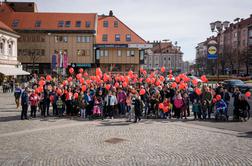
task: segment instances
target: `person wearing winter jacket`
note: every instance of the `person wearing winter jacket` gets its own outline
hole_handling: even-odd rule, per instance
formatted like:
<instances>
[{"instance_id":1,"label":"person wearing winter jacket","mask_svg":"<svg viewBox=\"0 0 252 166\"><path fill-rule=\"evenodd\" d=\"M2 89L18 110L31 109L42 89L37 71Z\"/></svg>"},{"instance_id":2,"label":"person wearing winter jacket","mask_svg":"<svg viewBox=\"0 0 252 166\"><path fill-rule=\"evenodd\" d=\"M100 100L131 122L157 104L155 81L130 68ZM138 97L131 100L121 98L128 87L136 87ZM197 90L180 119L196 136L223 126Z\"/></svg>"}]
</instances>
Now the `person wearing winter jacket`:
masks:
<instances>
[{"instance_id":1,"label":"person wearing winter jacket","mask_svg":"<svg viewBox=\"0 0 252 166\"><path fill-rule=\"evenodd\" d=\"M33 89L32 92L29 98L31 108L31 112L30 117L36 118L36 113L39 101L39 97L35 92Z\"/></svg>"}]
</instances>

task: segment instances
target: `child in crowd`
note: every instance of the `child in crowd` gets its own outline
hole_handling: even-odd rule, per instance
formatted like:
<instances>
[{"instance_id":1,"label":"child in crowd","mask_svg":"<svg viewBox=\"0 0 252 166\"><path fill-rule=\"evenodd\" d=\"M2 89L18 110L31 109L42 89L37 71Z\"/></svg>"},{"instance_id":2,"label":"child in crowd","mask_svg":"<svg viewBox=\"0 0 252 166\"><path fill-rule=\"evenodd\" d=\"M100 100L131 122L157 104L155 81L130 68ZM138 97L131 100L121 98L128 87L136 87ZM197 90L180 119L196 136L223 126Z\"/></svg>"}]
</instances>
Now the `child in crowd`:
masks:
<instances>
[{"instance_id":1,"label":"child in crowd","mask_svg":"<svg viewBox=\"0 0 252 166\"><path fill-rule=\"evenodd\" d=\"M208 111L208 105L206 100L204 100L201 107L203 119L206 120L207 115Z\"/></svg>"},{"instance_id":2,"label":"child in crowd","mask_svg":"<svg viewBox=\"0 0 252 166\"><path fill-rule=\"evenodd\" d=\"M194 114L194 120L198 119L196 118L201 119L200 113L201 109L200 111L200 105L198 100L196 98L193 102L192 107L192 111Z\"/></svg>"}]
</instances>

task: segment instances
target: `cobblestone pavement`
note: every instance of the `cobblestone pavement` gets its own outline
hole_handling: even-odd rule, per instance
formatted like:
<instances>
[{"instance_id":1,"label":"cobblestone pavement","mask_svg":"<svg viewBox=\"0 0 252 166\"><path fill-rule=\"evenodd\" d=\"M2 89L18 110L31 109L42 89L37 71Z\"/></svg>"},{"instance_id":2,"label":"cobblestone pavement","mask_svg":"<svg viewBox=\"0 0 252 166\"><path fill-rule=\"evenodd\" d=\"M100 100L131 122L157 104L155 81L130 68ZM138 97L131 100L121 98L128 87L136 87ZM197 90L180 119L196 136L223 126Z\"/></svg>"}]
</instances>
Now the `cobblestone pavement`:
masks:
<instances>
[{"instance_id":1,"label":"cobblestone pavement","mask_svg":"<svg viewBox=\"0 0 252 166\"><path fill-rule=\"evenodd\" d=\"M129 165L143 165L164 166L169 165L173 166L178 165L189 165L193 166L200 165L252 165L252 142L251 135L241 132L212 128L194 124L174 121L160 120L143 120L137 124L129 123L122 119L106 120L82 121L78 118L72 119L57 119L53 118L28 120L22 121L18 120L19 114L14 108L12 101L0 95L0 159L0 165L21 165L26 166L47 165L83 165L87 166L92 165L118 166ZM5 98L7 101L2 103Z\"/></svg>"}]
</instances>

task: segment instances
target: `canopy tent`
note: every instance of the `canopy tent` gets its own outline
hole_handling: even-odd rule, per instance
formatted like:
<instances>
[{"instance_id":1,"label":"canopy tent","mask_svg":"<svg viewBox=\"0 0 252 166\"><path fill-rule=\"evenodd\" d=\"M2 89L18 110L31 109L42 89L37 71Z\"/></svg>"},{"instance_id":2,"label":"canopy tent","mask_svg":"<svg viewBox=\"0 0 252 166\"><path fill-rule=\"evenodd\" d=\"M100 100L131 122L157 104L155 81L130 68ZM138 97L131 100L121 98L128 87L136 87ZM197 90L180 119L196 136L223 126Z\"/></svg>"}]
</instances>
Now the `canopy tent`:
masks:
<instances>
[{"instance_id":1,"label":"canopy tent","mask_svg":"<svg viewBox=\"0 0 252 166\"><path fill-rule=\"evenodd\" d=\"M30 73L25 71L20 68L10 67L0 67L0 73L5 74L3 75L8 76L23 75L30 75Z\"/></svg>"}]
</instances>

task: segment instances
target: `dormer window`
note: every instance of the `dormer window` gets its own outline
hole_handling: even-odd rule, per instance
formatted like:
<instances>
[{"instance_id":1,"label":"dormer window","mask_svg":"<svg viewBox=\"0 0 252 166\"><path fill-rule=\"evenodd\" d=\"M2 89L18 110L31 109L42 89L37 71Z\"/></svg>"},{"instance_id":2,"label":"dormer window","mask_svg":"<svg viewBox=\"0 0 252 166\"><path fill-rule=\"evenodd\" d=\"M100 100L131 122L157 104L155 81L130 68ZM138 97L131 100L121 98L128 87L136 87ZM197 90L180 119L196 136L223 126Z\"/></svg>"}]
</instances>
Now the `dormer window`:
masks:
<instances>
[{"instance_id":1,"label":"dormer window","mask_svg":"<svg viewBox=\"0 0 252 166\"><path fill-rule=\"evenodd\" d=\"M16 28L16 26L17 28L19 24L19 20L18 19L14 19L12 25L12 27Z\"/></svg>"},{"instance_id":2,"label":"dormer window","mask_svg":"<svg viewBox=\"0 0 252 166\"><path fill-rule=\"evenodd\" d=\"M35 23L35 27L40 27L41 25L41 21L39 20L38 19Z\"/></svg>"}]
</instances>

